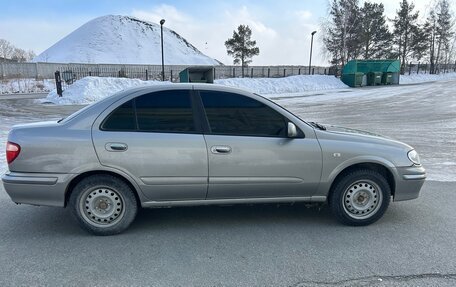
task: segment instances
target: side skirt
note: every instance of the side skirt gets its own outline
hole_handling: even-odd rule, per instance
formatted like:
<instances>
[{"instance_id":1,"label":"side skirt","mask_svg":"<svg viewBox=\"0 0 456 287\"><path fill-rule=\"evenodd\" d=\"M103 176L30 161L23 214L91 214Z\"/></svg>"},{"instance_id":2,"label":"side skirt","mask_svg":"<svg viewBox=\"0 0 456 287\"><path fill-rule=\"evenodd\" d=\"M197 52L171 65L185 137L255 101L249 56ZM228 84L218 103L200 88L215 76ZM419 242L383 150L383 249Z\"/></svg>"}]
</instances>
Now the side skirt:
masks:
<instances>
[{"instance_id":1,"label":"side skirt","mask_svg":"<svg viewBox=\"0 0 456 287\"><path fill-rule=\"evenodd\" d=\"M152 201L142 202L142 207L147 208L173 207L182 206L194 206L217 205L249 204L276 203L286 203L301 202L318 203L322 203L326 202L327 196L312 196L310 197L295 197L273 198L254 198L232 199L218 199L196 200L174 201Z\"/></svg>"}]
</instances>

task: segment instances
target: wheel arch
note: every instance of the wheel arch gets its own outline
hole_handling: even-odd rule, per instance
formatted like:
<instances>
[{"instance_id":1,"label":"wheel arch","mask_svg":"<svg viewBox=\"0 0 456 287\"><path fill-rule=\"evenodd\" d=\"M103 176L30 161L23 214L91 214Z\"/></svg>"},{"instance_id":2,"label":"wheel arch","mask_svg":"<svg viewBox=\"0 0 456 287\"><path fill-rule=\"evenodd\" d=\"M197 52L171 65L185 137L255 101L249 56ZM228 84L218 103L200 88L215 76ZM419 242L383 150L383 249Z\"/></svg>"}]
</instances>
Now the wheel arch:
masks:
<instances>
[{"instance_id":1,"label":"wheel arch","mask_svg":"<svg viewBox=\"0 0 456 287\"><path fill-rule=\"evenodd\" d=\"M92 170L94 171L89 171L79 174L71 180L67 187L65 191L65 198L64 207L66 207L69 200L71 194L75 186L82 180L91 176L98 175L110 175L115 177L121 180L131 188L136 198L139 207L141 207L141 202L142 202L140 194L140 190L138 186L133 182L126 177L120 174L113 171L105 170Z\"/></svg>"},{"instance_id":2,"label":"wheel arch","mask_svg":"<svg viewBox=\"0 0 456 287\"><path fill-rule=\"evenodd\" d=\"M394 198L395 192L395 178L393 173L388 167L383 164L376 162L362 162L360 163L356 163L348 166L343 169L336 175L332 181L327 198L329 201L330 196L338 182L348 174L356 170L365 169L375 171L382 175L386 180L391 190L391 194Z\"/></svg>"}]
</instances>

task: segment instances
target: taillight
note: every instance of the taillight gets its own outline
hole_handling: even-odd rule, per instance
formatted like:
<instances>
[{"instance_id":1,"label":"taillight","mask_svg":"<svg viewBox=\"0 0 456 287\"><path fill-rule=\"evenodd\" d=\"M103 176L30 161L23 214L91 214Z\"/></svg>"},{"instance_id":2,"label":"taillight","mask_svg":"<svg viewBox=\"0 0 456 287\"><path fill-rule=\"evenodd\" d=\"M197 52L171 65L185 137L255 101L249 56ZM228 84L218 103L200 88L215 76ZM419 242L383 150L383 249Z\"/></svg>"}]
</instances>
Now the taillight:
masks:
<instances>
[{"instance_id":1,"label":"taillight","mask_svg":"<svg viewBox=\"0 0 456 287\"><path fill-rule=\"evenodd\" d=\"M8 141L6 147L6 151L7 163L9 164L13 162L17 157L19 154L21 149L19 145L15 143L11 142Z\"/></svg>"}]
</instances>

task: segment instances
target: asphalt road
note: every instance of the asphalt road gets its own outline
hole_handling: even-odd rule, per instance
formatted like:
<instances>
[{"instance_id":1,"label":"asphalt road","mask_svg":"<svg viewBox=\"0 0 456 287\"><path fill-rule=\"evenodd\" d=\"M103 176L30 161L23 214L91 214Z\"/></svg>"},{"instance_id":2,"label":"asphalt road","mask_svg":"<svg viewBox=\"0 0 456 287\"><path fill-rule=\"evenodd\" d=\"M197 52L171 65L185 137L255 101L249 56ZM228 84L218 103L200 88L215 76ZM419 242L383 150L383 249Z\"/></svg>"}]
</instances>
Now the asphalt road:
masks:
<instances>
[{"instance_id":1,"label":"asphalt road","mask_svg":"<svg viewBox=\"0 0 456 287\"><path fill-rule=\"evenodd\" d=\"M124 286L129 285L172 286L456 286L456 182L427 181L424 186L420 198L414 201L393 203L383 218L375 224L365 227L347 227L336 223L327 208L306 208L304 204L183 208L143 210L129 230L121 235L109 237L93 237L81 230L66 209L14 205L0 187L0 286L40 285L61 286ZM385 99L357 98L306 104L304 99L281 100L283 104L304 118L371 130L403 140L416 146L437 177L439 168L449 177L454 174L456 121L454 109L456 101L456 82L423 85L422 91L414 94L408 93ZM0 100L0 127L20 121L57 118L70 112L75 108L38 106L29 99ZM439 167L433 157L448 164Z\"/></svg>"},{"instance_id":2,"label":"asphalt road","mask_svg":"<svg viewBox=\"0 0 456 287\"><path fill-rule=\"evenodd\" d=\"M420 198L414 201L392 204L384 217L374 225L359 228L343 226L335 222L327 208L307 208L301 204L278 207L274 205L184 208L143 210L127 233L106 238L91 236L80 230L67 209L26 206L17 206L8 200L2 190L0 202L0 286L44 285L65 286L116 286L139 285L164 286L407 286L456 286L456 200L454 183L426 182Z\"/></svg>"}]
</instances>

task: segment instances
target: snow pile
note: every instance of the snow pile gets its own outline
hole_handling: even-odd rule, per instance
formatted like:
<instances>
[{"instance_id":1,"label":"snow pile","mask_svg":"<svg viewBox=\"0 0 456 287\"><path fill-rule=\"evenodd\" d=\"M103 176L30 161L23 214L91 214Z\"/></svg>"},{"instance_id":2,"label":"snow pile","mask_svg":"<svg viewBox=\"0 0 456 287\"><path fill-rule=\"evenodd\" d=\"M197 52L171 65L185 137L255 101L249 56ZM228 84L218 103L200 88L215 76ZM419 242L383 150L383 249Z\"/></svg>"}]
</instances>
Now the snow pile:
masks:
<instances>
[{"instance_id":1,"label":"snow pile","mask_svg":"<svg viewBox=\"0 0 456 287\"><path fill-rule=\"evenodd\" d=\"M110 15L93 19L68 35L36 57L33 62L78 63L134 64L161 64L161 38L160 25L144 21L131 17L115 15ZM175 32L163 26L165 65L219 65L219 62L205 55Z\"/></svg>"},{"instance_id":2,"label":"snow pile","mask_svg":"<svg viewBox=\"0 0 456 287\"><path fill-rule=\"evenodd\" d=\"M30 78L21 78L23 79L17 78L19 79L8 79L0 81L0 94L5 94L28 93L41 93L48 92L55 88L55 84L54 80L50 79L38 80Z\"/></svg>"},{"instance_id":3,"label":"snow pile","mask_svg":"<svg viewBox=\"0 0 456 287\"><path fill-rule=\"evenodd\" d=\"M59 105L80 105L92 103L118 92L129 88L161 84L170 82L152 81L144 81L137 79L116 78L102 77L86 77L67 87L64 91L62 97L59 97L56 90L51 91L46 98L38 101L42 103L53 103Z\"/></svg>"},{"instance_id":4,"label":"snow pile","mask_svg":"<svg viewBox=\"0 0 456 287\"><path fill-rule=\"evenodd\" d=\"M434 74L427 74L419 73L421 74L401 75L400 78L400 84L409 84L425 82L440 81L448 80L452 80L456 79L456 75L455 71L450 73Z\"/></svg>"},{"instance_id":5,"label":"snow pile","mask_svg":"<svg viewBox=\"0 0 456 287\"><path fill-rule=\"evenodd\" d=\"M348 88L348 86L343 83L337 78L333 76L319 75L303 75L299 76L293 76L282 78L233 78L216 80L215 83L222 85L245 89L260 94L270 94L293 93L313 91Z\"/></svg>"},{"instance_id":6,"label":"snow pile","mask_svg":"<svg viewBox=\"0 0 456 287\"><path fill-rule=\"evenodd\" d=\"M80 105L92 103L125 89L136 87L161 84L170 82L152 81L144 81L136 79L100 77L86 77L67 87L63 93L63 97L59 97L55 90L49 93L45 99L38 100L42 103L52 103L60 105ZM218 84L245 89L261 94L295 93L302 92L347 88L347 86L333 76L315 76L293 76L285 78L261 78L257 79L241 78L218 80L214 81Z\"/></svg>"}]
</instances>

